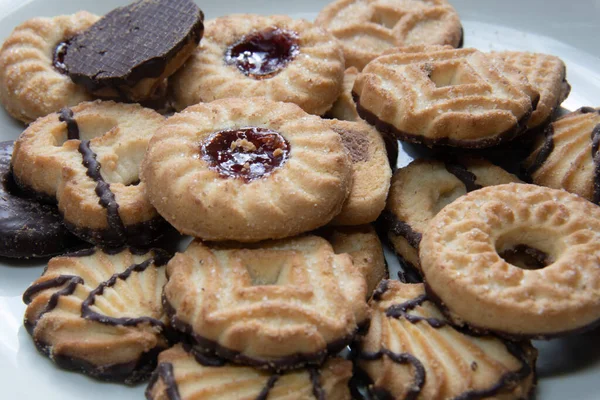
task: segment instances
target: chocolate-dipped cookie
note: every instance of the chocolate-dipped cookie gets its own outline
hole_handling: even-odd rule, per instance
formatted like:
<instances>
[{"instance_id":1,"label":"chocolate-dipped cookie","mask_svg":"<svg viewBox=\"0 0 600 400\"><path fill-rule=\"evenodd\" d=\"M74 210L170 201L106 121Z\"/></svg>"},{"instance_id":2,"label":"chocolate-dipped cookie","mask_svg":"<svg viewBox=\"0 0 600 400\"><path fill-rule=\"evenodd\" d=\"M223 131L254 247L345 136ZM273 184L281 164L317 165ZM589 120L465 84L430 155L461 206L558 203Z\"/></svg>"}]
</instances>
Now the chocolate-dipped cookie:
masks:
<instances>
[{"instance_id":1,"label":"chocolate-dipped cookie","mask_svg":"<svg viewBox=\"0 0 600 400\"><path fill-rule=\"evenodd\" d=\"M66 71L73 81L85 87L94 94L104 97L124 97L135 101L148 98L165 79L181 67L197 46L203 34L203 13L192 0L140 0L127 6L118 8L110 12L86 31L74 37L65 45L63 63Z\"/></svg>"}]
</instances>

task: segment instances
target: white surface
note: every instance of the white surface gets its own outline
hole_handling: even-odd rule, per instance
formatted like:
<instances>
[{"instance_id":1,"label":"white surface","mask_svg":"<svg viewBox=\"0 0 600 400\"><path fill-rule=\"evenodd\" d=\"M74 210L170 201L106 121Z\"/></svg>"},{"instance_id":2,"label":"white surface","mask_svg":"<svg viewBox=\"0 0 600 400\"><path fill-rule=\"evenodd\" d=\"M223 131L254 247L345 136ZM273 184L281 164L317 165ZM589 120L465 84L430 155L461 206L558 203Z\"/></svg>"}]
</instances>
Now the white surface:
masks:
<instances>
[{"instance_id":1,"label":"white surface","mask_svg":"<svg viewBox=\"0 0 600 400\"><path fill-rule=\"evenodd\" d=\"M600 106L600 45L597 41L600 36L600 0L554 1L540 1L512 0L496 1L457 0L453 2L461 15L465 29L465 47L475 47L485 50L512 49L544 52L560 56L567 64L569 81L574 89L563 106L572 111L581 106ZM144 387L128 388L119 385L100 383L81 375L58 369L45 357L38 354L22 325L22 318L25 307L21 300L21 293L42 273L43 263L18 262L0 259L0 400L27 399L65 400L78 399L101 400L142 399ZM597 387L600 380L600 339L597 331L584 335L536 344L540 351L538 400L600 399ZM50 16L69 13L82 9L98 13L103 13L127 1L61 0L26 0L18 1L0 0L0 41L4 39L18 23L35 16ZM278 0L221 0L199 3L208 18L235 12L252 12L264 14L286 13L292 16L312 19L328 1L312 0L289 2ZM23 128L0 110L0 140L15 139ZM400 164L406 164L411 158L402 154ZM396 263L394 257L389 257L389 262Z\"/></svg>"}]
</instances>

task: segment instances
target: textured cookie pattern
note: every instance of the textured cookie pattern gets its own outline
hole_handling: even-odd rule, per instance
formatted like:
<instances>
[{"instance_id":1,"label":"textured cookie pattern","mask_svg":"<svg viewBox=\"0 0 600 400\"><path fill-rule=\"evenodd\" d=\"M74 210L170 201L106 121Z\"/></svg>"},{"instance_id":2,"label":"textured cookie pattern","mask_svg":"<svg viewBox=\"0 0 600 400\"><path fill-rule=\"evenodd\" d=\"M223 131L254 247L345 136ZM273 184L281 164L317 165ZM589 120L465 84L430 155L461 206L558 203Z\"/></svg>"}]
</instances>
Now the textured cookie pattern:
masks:
<instances>
[{"instance_id":1,"label":"textured cookie pattern","mask_svg":"<svg viewBox=\"0 0 600 400\"><path fill-rule=\"evenodd\" d=\"M358 69L354 67L350 67L344 72L344 76L342 90L340 94L334 103L331 109L327 112L327 116L336 119L346 121L357 121L362 120L358 114L354 100L352 96L352 90L356 79L359 73Z\"/></svg>"},{"instance_id":2,"label":"textured cookie pattern","mask_svg":"<svg viewBox=\"0 0 600 400\"><path fill-rule=\"evenodd\" d=\"M514 343L501 340L493 336L476 336L461 332L452 327L426 294L422 284L405 284L395 281L383 281L370 303L373 313L369 331L359 342L358 367L367 374L371 382L368 390L378 398L430 400L490 398L508 400L513 400L529 398L535 385L535 361L538 354L529 342Z\"/></svg>"},{"instance_id":3,"label":"textured cookie pattern","mask_svg":"<svg viewBox=\"0 0 600 400\"><path fill-rule=\"evenodd\" d=\"M169 282L165 287L164 294L172 325L177 329L188 334L201 351L213 352L236 363L277 370L295 368L308 364L321 364L328 354L336 353L349 344L359 326L367 322L366 282L347 254L336 255L328 241L314 235L297 238L267 242L252 246L230 245L207 245L195 240L184 253L177 254L168 265Z\"/></svg>"}]
</instances>

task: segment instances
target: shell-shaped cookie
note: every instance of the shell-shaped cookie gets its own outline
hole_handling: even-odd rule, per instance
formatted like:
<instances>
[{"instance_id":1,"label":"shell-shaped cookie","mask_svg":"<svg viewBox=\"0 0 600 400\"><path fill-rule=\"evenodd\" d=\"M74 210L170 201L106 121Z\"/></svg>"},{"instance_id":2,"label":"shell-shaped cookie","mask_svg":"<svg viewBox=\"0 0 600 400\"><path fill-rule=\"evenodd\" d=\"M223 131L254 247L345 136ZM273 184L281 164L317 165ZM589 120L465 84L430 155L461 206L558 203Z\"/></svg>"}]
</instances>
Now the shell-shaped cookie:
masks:
<instances>
[{"instance_id":1,"label":"shell-shaped cookie","mask_svg":"<svg viewBox=\"0 0 600 400\"><path fill-rule=\"evenodd\" d=\"M208 102L222 98L263 96L272 100L296 103L308 113L322 115L331 107L341 90L344 68L344 57L341 47L331 34L305 20L295 20L285 16L262 16L251 14L236 14L207 21L203 40L182 69L175 74L170 81L175 107L180 110L200 102ZM232 57L233 63L225 60L232 47L237 45L245 47L247 53L254 51L252 58L261 57L267 54L273 57L258 61L249 58L244 65L274 65L274 71L268 75L255 76L243 72L234 62L239 59L241 63L245 56ZM264 39L258 39L255 35L262 35ZM281 43L288 42L288 47Z\"/></svg>"},{"instance_id":2,"label":"shell-shaped cookie","mask_svg":"<svg viewBox=\"0 0 600 400\"><path fill-rule=\"evenodd\" d=\"M596 204L600 204L600 154L598 154L598 147L600 143L600 109L584 107L559 119L550 125L543 136L539 137L530 156L525 160L524 165L528 174L536 184L569 191L590 200Z\"/></svg>"},{"instance_id":3,"label":"shell-shaped cookie","mask_svg":"<svg viewBox=\"0 0 600 400\"><path fill-rule=\"evenodd\" d=\"M397 254L407 263L414 268L420 269L418 254L420 240L430 220L447 205L467 193L484 187L508 183L516 183L521 182L517 177L483 159L466 158L459 161L416 160L407 166L398 170L394 174L383 220L388 229L388 237Z\"/></svg>"},{"instance_id":4,"label":"shell-shaped cookie","mask_svg":"<svg viewBox=\"0 0 600 400\"><path fill-rule=\"evenodd\" d=\"M368 333L360 339L356 365L372 380L368 390L377 398L428 400L487 398L514 400L528 398L535 385L535 361L538 354L529 342L508 342L493 336L477 336L456 330L447 321L425 293L423 284L404 284L397 281L383 281L370 302L372 309L372 320Z\"/></svg>"},{"instance_id":5,"label":"shell-shaped cookie","mask_svg":"<svg viewBox=\"0 0 600 400\"><path fill-rule=\"evenodd\" d=\"M279 375L249 367L229 365L216 366L204 365L181 345L176 346L160 354L158 366L154 373L146 392L146 397L151 400L172 399L171 393L178 393L178 399L185 400L199 399L208 400L250 400L259 399L280 400L310 400L315 399L350 400L348 382L352 374L352 362L338 358L332 358L319 368L295 371Z\"/></svg>"},{"instance_id":6,"label":"shell-shaped cookie","mask_svg":"<svg viewBox=\"0 0 600 400\"><path fill-rule=\"evenodd\" d=\"M167 336L167 319L161 305L162 289L166 282L166 264L169 258L163 251L137 251L128 249L106 253L96 248L51 259L43 275L29 287L22 297L27 305L25 316L25 325L39 350L63 368L79 371L102 380L116 381L133 384L146 378L155 366L157 353L168 347Z\"/></svg>"},{"instance_id":7,"label":"shell-shaped cookie","mask_svg":"<svg viewBox=\"0 0 600 400\"><path fill-rule=\"evenodd\" d=\"M139 183L140 166L150 139L164 118L154 111L137 105L98 101L85 103L39 119L25 130L16 142L12 162L14 177L20 185L42 196L55 200L68 228L83 239L104 245L117 246L127 243L145 246L162 233L161 229L165 224L145 196L145 183Z\"/></svg>"},{"instance_id":8,"label":"shell-shaped cookie","mask_svg":"<svg viewBox=\"0 0 600 400\"><path fill-rule=\"evenodd\" d=\"M184 252L176 255L168 264L169 281L164 290L165 302L173 326L180 331L188 334L195 344L204 351L209 351L236 363L275 370L296 368L309 364L320 364L327 355L338 352L350 342L358 328L368 320L365 279L346 253L336 255L328 241L316 236L306 236L297 238L266 242L252 246L205 244L196 239Z\"/></svg>"},{"instance_id":9,"label":"shell-shaped cookie","mask_svg":"<svg viewBox=\"0 0 600 400\"><path fill-rule=\"evenodd\" d=\"M399 139L429 145L446 145L458 147L480 148L489 147L512 139L523 131L539 96L523 75L503 64L500 59L473 49L454 49L448 46L414 46L407 48L392 49L368 64L356 80L353 91L357 99L357 109L360 116L379 130L394 135Z\"/></svg>"},{"instance_id":10,"label":"shell-shaped cookie","mask_svg":"<svg viewBox=\"0 0 600 400\"><path fill-rule=\"evenodd\" d=\"M351 179L351 165L339 134L330 129L326 121L306 113L294 104L275 102L262 98L216 100L211 103L193 106L168 119L152 139L142 169L142 182L147 185L149 198L161 215L181 232L207 240L230 240L249 242L288 237L315 229L326 224L339 213L350 189Z\"/></svg>"},{"instance_id":11,"label":"shell-shaped cookie","mask_svg":"<svg viewBox=\"0 0 600 400\"><path fill-rule=\"evenodd\" d=\"M432 219L423 234L419 254L421 266L428 289L444 306L448 316L455 325L467 324L481 331L497 332L510 337L552 337L593 328L600 320L600 216L600 208L585 199L565 191L533 185L511 183L483 188L461 197L447 206Z\"/></svg>"},{"instance_id":12,"label":"shell-shaped cookie","mask_svg":"<svg viewBox=\"0 0 600 400\"><path fill-rule=\"evenodd\" d=\"M93 25L100 17L84 11L75 14L59 16L52 18L34 18L19 25L5 41L0 52L0 100L9 114L25 123L30 123L36 119L58 111L62 108L76 105L91 98L84 88L77 86L67 75L60 72L54 65L54 60L57 46Z\"/></svg>"},{"instance_id":13,"label":"shell-shaped cookie","mask_svg":"<svg viewBox=\"0 0 600 400\"><path fill-rule=\"evenodd\" d=\"M326 6L320 13L315 22L335 35L342 44L347 65L362 70L366 64L391 47L418 45L450 45L454 47L460 47L462 43L462 27L456 10L445 0L433 0L427 1L413 0L339 0Z\"/></svg>"}]
</instances>

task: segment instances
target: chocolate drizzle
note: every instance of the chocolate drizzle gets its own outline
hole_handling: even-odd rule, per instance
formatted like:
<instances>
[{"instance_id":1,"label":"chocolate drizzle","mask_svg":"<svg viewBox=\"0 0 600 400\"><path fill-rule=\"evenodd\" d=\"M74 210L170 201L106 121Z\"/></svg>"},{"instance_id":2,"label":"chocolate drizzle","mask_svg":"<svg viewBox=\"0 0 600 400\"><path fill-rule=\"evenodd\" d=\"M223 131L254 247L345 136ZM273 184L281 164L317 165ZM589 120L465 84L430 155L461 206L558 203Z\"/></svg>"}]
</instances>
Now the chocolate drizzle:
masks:
<instances>
[{"instance_id":1,"label":"chocolate drizzle","mask_svg":"<svg viewBox=\"0 0 600 400\"><path fill-rule=\"evenodd\" d=\"M525 169L525 174L527 179L531 179L532 175L544 164L550 155L554 148L554 143L553 139L554 133L554 129L551 123L544 132L545 138L544 142L542 146L538 152L534 161L530 166Z\"/></svg>"},{"instance_id":2,"label":"chocolate drizzle","mask_svg":"<svg viewBox=\"0 0 600 400\"><path fill-rule=\"evenodd\" d=\"M308 370L313 390L312 391L314 397L318 400L326 400L326 394L321 384L320 372L317 368L313 368Z\"/></svg>"},{"instance_id":3,"label":"chocolate drizzle","mask_svg":"<svg viewBox=\"0 0 600 400\"><path fill-rule=\"evenodd\" d=\"M381 216L383 222L387 229L397 236L401 236L405 238L411 246L418 250L419 245L422 238L422 234L413 230L411 226L405 222L398 219L392 212L388 210L384 210Z\"/></svg>"},{"instance_id":4,"label":"chocolate drizzle","mask_svg":"<svg viewBox=\"0 0 600 400\"><path fill-rule=\"evenodd\" d=\"M151 377L147 388L145 392L145 395L148 400L152 400L154 398L152 395L152 390L160 378L162 380L166 388L165 392L168 400L181 400L178 388L174 375L173 365L170 363L166 363L164 362L159 364L154 372Z\"/></svg>"},{"instance_id":5,"label":"chocolate drizzle","mask_svg":"<svg viewBox=\"0 0 600 400\"><path fill-rule=\"evenodd\" d=\"M407 312L417 307L430 300L426 294L422 295L403 303L393 305L387 308L385 312L386 316L397 319L400 318L404 318L408 321L414 324L421 321L427 322L432 327L437 329L448 325L447 321L436 318L430 318L409 314Z\"/></svg>"},{"instance_id":6,"label":"chocolate drizzle","mask_svg":"<svg viewBox=\"0 0 600 400\"><path fill-rule=\"evenodd\" d=\"M467 192L475 191L482 188L482 186L476 183L477 176L471 172L463 165L455 161L446 161L445 166L446 170L453 175L463 183L465 187Z\"/></svg>"},{"instance_id":7,"label":"chocolate drizzle","mask_svg":"<svg viewBox=\"0 0 600 400\"><path fill-rule=\"evenodd\" d=\"M600 204L600 155L598 151L600 144L600 123L593 128L591 136L592 142L592 157L594 165L593 192L593 196L592 201L596 204Z\"/></svg>"},{"instance_id":8,"label":"chocolate drizzle","mask_svg":"<svg viewBox=\"0 0 600 400\"><path fill-rule=\"evenodd\" d=\"M267 400L270 390L273 388L280 376L276 374L270 376L265 385L265 386L258 395L257 394L256 400Z\"/></svg>"},{"instance_id":9,"label":"chocolate drizzle","mask_svg":"<svg viewBox=\"0 0 600 400\"><path fill-rule=\"evenodd\" d=\"M62 108L59 113L59 121L66 123L67 127L67 134L68 140L76 140L80 139L80 133L79 128L77 122L74 118L74 112L69 108Z\"/></svg>"}]
</instances>

